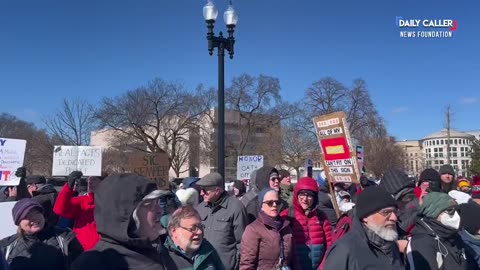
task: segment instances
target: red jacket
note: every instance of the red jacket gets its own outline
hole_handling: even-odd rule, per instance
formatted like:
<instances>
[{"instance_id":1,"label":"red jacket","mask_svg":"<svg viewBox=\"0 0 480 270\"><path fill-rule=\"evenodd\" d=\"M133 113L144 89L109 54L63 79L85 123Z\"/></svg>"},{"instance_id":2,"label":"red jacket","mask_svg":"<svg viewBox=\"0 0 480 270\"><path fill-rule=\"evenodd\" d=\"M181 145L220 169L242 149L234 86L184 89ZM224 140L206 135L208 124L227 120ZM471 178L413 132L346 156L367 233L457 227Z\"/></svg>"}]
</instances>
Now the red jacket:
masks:
<instances>
[{"instance_id":1,"label":"red jacket","mask_svg":"<svg viewBox=\"0 0 480 270\"><path fill-rule=\"evenodd\" d=\"M66 183L58 195L53 210L56 214L64 218L74 220L74 225L73 230L75 233L77 238L82 245L85 251L92 249L99 239L94 219L94 198L93 193L77 197L74 197L74 191Z\"/></svg>"},{"instance_id":2,"label":"red jacket","mask_svg":"<svg viewBox=\"0 0 480 270\"><path fill-rule=\"evenodd\" d=\"M294 258L293 269L322 269L326 252L332 244L332 228L324 213L317 209L318 201L318 186L316 182L313 178L305 177L299 180L294 189L293 206L293 213L294 217L289 219L292 223L292 237ZM298 201L297 193L302 190L309 190L315 192L313 209L307 216ZM288 217L289 208L281 212L280 216L284 217Z\"/></svg>"}]
</instances>

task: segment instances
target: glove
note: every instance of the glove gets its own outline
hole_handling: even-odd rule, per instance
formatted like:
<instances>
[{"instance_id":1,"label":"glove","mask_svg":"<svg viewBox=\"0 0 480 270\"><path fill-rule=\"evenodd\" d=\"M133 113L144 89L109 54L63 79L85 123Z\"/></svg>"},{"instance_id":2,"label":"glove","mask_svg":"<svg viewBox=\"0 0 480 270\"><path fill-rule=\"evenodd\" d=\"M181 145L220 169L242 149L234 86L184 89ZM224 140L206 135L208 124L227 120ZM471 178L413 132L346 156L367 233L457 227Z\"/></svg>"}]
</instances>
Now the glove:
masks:
<instances>
[{"instance_id":1,"label":"glove","mask_svg":"<svg viewBox=\"0 0 480 270\"><path fill-rule=\"evenodd\" d=\"M15 175L16 177L21 178L25 178L26 176L26 168L24 167L20 167L16 170Z\"/></svg>"},{"instance_id":2,"label":"glove","mask_svg":"<svg viewBox=\"0 0 480 270\"><path fill-rule=\"evenodd\" d=\"M84 174L80 171L74 171L72 172L71 172L67 179L68 186L71 188L73 188L74 185L77 180L81 180L80 179L83 175Z\"/></svg>"}]
</instances>

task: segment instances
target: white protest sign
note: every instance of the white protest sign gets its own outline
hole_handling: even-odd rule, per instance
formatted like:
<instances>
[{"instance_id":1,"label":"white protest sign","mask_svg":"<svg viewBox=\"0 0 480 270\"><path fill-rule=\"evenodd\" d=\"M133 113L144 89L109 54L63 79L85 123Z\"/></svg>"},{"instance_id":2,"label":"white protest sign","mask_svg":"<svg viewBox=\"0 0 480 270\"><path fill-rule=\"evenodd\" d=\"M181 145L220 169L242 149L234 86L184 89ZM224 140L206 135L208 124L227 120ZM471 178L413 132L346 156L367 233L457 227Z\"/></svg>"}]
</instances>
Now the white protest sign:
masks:
<instances>
[{"instance_id":1,"label":"white protest sign","mask_svg":"<svg viewBox=\"0 0 480 270\"><path fill-rule=\"evenodd\" d=\"M241 180L244 179L249 179L250 177L250 173L257 169L261 168L263 165L263 155L251 155L249 156L238 156L237 165L237 179Z\"/></svg>"},{"instance_id":2,"label":"white protest sign","mask_svg":"<svg viewBox=\"0 0 480 270\"><path fill-rule=\"evenodd\" d=\"M23 166L26 144L25 140L12 139L6 138L0 138L0 186L15 186L19 184L20 179L15 176L15 173L18 168Z\"/></svg>"},{"instance_id":3,"label":"white protest sign","mask_svg":"<svg viewBox=\"0 0 480 270\"><path fill-rule=\"evenodd\" d=\"M88 176L101 176L102 149L98 146L54 146L53 161L52 176L68 176L73 171L82 171L83 175Z\"/></svg>"},{"instance_id":4,"label":"white protest sign","mask_svg":"<svg viewBox=\"0 0 480 270\"><path fill-rule=\"evenodd\" d=\"M16 202L3 202L1 203L0 204L0 217L2 217L2 226L0 226L0 239L10 236L16 233L17 231L17 226L15 226L12 215L12 209Z\"/></svg>"}]
</instances>

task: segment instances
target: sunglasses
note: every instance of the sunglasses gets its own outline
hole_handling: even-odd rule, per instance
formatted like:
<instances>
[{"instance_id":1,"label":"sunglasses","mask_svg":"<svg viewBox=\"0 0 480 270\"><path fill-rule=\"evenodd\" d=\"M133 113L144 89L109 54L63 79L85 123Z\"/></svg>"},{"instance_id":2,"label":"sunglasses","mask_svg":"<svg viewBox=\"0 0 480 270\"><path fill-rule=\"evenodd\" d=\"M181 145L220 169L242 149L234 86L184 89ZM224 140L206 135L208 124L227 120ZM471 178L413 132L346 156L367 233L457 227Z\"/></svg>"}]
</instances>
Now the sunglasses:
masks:
<instances>
[{"instance_id":1,"label":"sunglasses","mask_svg":"<svg viewBox=\"0 0 480 270\"><path fill-rule=\"evenodd\" d=\"M271 176L270 181L275 182L276 181L280 181L280 178L278 177L272 177Z\"/></svg>"},{"instance_id":2,"label":"sunglasses","mask_svg":"<svg viewBox=\"0 0 480 270\"><path fill-rule=\"evenodd\" d=\"M451 216L453 216L455 214L456 210L455 208L451 208L444 210L444 212Z\"/></svg>"},{"instance_id":3,"label":"sunglasses","mask_svg":"<svg viewBox=\"0 0 480 270\"><path fill-rule=\"evenodd\" d=\"M263 204L267 204L270 208L271 207L275 204L275 206L279 206L280 205L280 201L278 200L271 200L267 201L264 201Z\"/></svg>"}]
</instances>

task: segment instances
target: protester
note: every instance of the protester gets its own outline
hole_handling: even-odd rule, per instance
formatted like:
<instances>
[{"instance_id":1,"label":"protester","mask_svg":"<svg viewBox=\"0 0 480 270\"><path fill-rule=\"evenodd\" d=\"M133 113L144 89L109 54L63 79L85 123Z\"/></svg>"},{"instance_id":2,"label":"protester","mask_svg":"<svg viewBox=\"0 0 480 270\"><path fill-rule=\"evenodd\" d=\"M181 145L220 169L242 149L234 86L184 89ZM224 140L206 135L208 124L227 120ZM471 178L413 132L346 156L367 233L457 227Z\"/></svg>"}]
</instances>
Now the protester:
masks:
<instances>
[{"instance_id":1,"label":"protester","mask_svg":"<svg viewBox=\"0 0 480 270\"><path fill-rule=\"evenodd\" d=\"M53 211L53 209L58 193L52 184L47 184L45 176L31 175L26 178L27 188L32 198L33 198L41 204L44 210L44 214L46 218L48 224L52 226L57 224L59 217Z\"/></svg>"},{"instance_id":2,"label":"protester","mask_svg":"<svg viewBox=\"0 0 480 270\"><path fill-rule=\"evenodd\" d=\"M406 252L410 269L417 269L438 270L443 269L450 270L456 270L469 269L464 250L465 246L461 238L458 234L460 223L460 217L455 208L457 204L454 199L445 193L437 192L431 192L423 198L423 203L419 212L419 218L411 234L411 239Z\"/></svg>"},{"instance_id":3,"label":"protester","mask_svg":"<svg viewBox=\"0 0 480 270\"><path fill-rule=\"evenodd\" d=\"M251 200L254 199L258 192L259 191L257 185L256 180L256 176L257 170L255 170L250 173L250 177L248 185L249 189L246 193L240 200L245 207L246 207Z\"/></svg>"},{"instance_id":4,"label":"protester","mask_svg":"<svg viewBox=\"0 0 480 270\"><path fill-rule=\"evenodd\" d=\"M455 175L455 173L454 168L449 164L445 164L440 167L439 172L440 177L441 181L440 183L442 192L447 193L452 190L456 190L454 181Z\"/></svg>"},{"instance_id":5,"label":"protester","mask_svg":"<svg viewBox=\"0 0 480 270\"><path fill-rule=\"evenodd\" d=\"M93 249L81 255L72 266L72 270L89 270L160 269L164 269L163 262L157 247L161 246L159 239L161 229L160 218L162 211L159 200L164 191L157 190L157 185L152 181L142 176L135 174L124 173L109 176L102 181L95 193L95 220L100 239Z\"/></svg>"},{"instance_id":6,"label":"protester","mask_svg":"<svg viewBox=\"0 0 480 270\"><path fill-rule=\"evenodd\" d=\"M241 198L245 195L246 191L246 187L243 181L239 180L235 180L233 184L233 192L234 196L241 200Z\"/></svg>"},{"instance_id":7,"label":"protester","mask_svg":"<svg viewBox=\"0 0 480 270\"><path fill-rule=\"evenodd\" d=\"M209 242L203 238L204 228L198 213L194 208L189 206L179 208L169 217L168 228L169 235L165 243L165 247L169 255L161 257L165 260L166 269L190 269L194 270L207 269L214 269L221 270L225 268L217 252Z\"/></svg>"},{"instance_id":8,"label":"protester","mask_svg":"<svg viewBox=\"0 0 480 270\"><path fill-rule=\"evenodd\" d=\"M472 189L471 194L472 200L478 204L480 204L480 176L477 175L472 177Z\"/></svg>"},{"instance_id":9,"label":"protester","mask_svg":"<svg viewBox=\"0 0 480 270\"><path fill-rule=\"evenodd\" d=\"M326 260L323 269L342 270L383 269L396 270L404 269L403 262L396 244L397 236L397 204L393 197L382 188L374 186L363 189L358 198L355 209L355 215L352 219L352 230L335 242L326 255Z\"/></svg>"},{"instance_id":10,"label":"protester","mask_svg":"<svg viewBox=\"0 0 480 270\"><path fill-rule=\"evenodd\" d=\"M420 205L422 204L422 200L424 196L430 192L440 192L441 188L440 187L440 176L436 170L431 168L427 168L421 172L418 183L417 182L417 187L415 187L414 192L416 196L418 199Z\"/></svg>"},{"instance_id":11,"label":"protester","mask_svg":"<svg viewBox=\"0 0 480 270\"><path fill-rule=\"evenodd\" d=\"M247 223L247 216L246 211L242 203L236 198L228 194L224 189L223 178L219 173L210 173L200 179L197 183L200 187L203 200L196 208L200 215L202 221L205 226L204 236L214 247L220 256L224 265L228 269L235 270L239 268L240 243Z\"/></svg>"},{"instance_id":12,"label":"protester","mask_svg":"<svg viewBox=\"0 0 480 270\"><path fill-rule=\"evenodd\" d=\"M288 205L292 205L292 200L293 196L294 186L291 182L291 175L289 171L284 169L279 169L281 170L278 170L280 181L280 195L281 199L288 203Z\"/></svg>"},{"instance_id":13,"label":"protester","mask_svg":"<svg viewBox=\"0 0 480 270\"><path fill-rule=\"evenodd\" d=\"M420 206L419 202L414 193L415 184L410 179L407 174L400 170L396 169L390 169L385 172L381 179L379 186L385 189L388 193L392 195L396 201L399 209L397 218L398 220L398 226L399 238L409 235L415 224L418 211Z\"/></svg>"},{"instance_id":14,"label":"protester","mask_svg":"<svg viewBox=\"0 0 480 270\"><path fill-rule=\"evenodd\" d=\"M469 180L465 178L462 178L457 180L457 190L465 193L470 194L471 190L471 184Z\"/></svg>"},{"instance_id":15,"label":"protester","mask_svg":"<svg viewBox=\"0 0 480 270\"><path fill-rule=\"evenodd\" d=\"M88 194L83 196L75 197L73 189L75 182L79 181L83 175L81 171L73 171L68 177L67 183L63 187L58 196L53 209L54 213L66 219L73 219L74 223L73 230L85 251L92 249L99 239L94 218L94 193L98 185L102 179L101 177L89 177L87 181L87 186Z\"/></svg>"},{"instance_id":16,"label":"protester","mask_svg":"<svg viewBox=\"0 0 480 270\"><path fill-rule=\"evenodd\" d=\"M458 209L461 220L460 225L463 229L459 233L462 239L465 244L465 250L469 264L472 268L476 270L480 269L480 219L479 221L480 213L480 205L479 205L472 201L468 203L459 205Z\"/></svg>"},{"instance_id":17,"label":"protester","mask_svg":"<svg viewBox=\"0 0 480 270\"><path fill-rule=\"evenodd\" d=\"M326 214L328 220L332 227L333 228L335 228L337 223L337 217L333 204L333 202L329 193L329 184L324 181L322 186L319 182L317 178L317 182L319 185L318 200L318 204L317 208L322 212Z\"/></svg>"},{"instance_id":18,"label":"protester","mask_svg":"<svg viewBox=\"0 0 480 270\"><path fill-rule=\"evenodd\" d=\"M292 232L290 226L290 222L286 219L282 219L279 215L279 211L280 203L278 193L275 189L267 188L261 191L258 195L258 199L261 206L257 219L252 223L247 226L243 235L241 245L240 270L257 269L261 270L286 269L281 267L291 267L292 247Z\"/></svg>"},{"instance_id":19,"label":"protester","mask_svg":"<svg viewBox=\"0 0 480 270\"><path fill-rule=\"evenodd\" d=\"M258 190L261 190L265 188L271 188L277 190L280 194L280 180L278 172L274 167L264 166L257 170L256 175L256 180L255 180ZM248 224L255 220L260 209L257 196L256 196L247 204L246 209L248 216ZM281 203L280 210L281 211L288 208L288 203L280 198Z\"/></svg>"},{"instance_id":20,"label":"protester","mask_svg":"<svg viewBox=\"0 0 480 270\"><path fill-rule=\"evenodd\" d=\"M18 233L8 237L0 241L0 248L12 270L29 270L33 269L38 270L65 270L69 269L71 263L83 252L83 248L75 237L75 234L69 231L54 227L48 225L43 214L43 209L40 203L33 199L27 198L17 201L12 210L13 223L18 226Z\"/></svg>"},{"instance_id":21,"label":"protester","mask_svg":"<svg viewBox=\"0 0 480 270\"><path fill-rule=\"evenodd\" d=\"M318 186L315 180L309 177L304 177L299 180L294 189L294 196L293 205L281 212L280 216L290 220L293 234L293 268L306 270L313 269L318 269L322 263L326 252L332 243L332 228L325 214L318 209Z\"/></svg>"}]
</instances>

